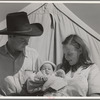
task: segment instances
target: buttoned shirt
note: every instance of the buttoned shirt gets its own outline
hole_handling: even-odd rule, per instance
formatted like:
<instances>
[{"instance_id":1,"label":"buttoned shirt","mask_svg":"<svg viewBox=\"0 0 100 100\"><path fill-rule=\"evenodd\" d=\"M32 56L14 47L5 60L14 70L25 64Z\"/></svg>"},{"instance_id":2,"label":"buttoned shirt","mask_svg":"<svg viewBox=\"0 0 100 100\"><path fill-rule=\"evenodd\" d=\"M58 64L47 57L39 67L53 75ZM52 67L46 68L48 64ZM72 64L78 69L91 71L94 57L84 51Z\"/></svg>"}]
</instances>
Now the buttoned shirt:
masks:
<instances>
[{"instance_id":1,"label":"buttoned shirt","mask_svg":"<svg viewBox=\"0 0 100 100\"><path fill-rule=\"evenodd\" d=\"M5 86L4 79L8 76L12 76L17 75L19 79L21 85L23 85L27 79L29 74L34 72L38 71L38 69L41 64L41 60L38 53L37 52L37 51L32 48L31 48L27 46L26 47L23 51L16 59L11 55L7 49L6 45L5 45L1 47L0 48L0 87L5 90Z\"/></svg>"}]
</instances>

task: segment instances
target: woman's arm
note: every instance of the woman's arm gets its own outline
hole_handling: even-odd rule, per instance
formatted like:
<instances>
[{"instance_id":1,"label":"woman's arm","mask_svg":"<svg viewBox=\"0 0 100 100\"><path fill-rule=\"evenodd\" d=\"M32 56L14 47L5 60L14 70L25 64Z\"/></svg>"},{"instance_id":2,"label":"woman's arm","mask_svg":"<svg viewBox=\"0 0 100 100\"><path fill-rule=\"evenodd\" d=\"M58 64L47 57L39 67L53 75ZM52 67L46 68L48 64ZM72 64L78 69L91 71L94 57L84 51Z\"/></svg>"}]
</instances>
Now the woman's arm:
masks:
<instances>
[{"instance_id":1,"label":"woman's arm","mask_svg":"<svg viewBox=\"0 0 100 100\"><path fill-rule=\"evenodd\" d=\"M94 64L95 65L90 66L91 70L90 68L88 79L88 96L100 96L100 70L98 66Z\"/></svg>"}]
</instances>

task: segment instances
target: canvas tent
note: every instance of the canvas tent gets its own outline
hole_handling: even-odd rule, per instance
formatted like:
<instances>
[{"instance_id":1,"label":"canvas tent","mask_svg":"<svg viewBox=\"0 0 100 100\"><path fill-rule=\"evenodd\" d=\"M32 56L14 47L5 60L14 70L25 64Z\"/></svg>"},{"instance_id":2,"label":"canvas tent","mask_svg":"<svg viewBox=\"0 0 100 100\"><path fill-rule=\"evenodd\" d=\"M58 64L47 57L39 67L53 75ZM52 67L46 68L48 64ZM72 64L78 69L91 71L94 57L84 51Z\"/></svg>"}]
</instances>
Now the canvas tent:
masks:
<instances>
[{"instance_id":1,"label":"canvas tent","mask_svg":"<svg viewBox=\"0 0 100 100\"><path fill-rule=\"evenodd\" d=\"M72 34L78 34L84 41L87 45L90 50L90 56L93 62L95 62L99 67L100 69L100 35L93 30L83 22L68 9L67 7L60 3L55 4L53 3L44 3L46 4L40 3L33 3L31 4L30 4L26 7L21 10L22 11L26 11L28 14L28 18L29 16L30 23L38 22L42 24L44 28L44 34L39 37L32 37L29 42L29 46L36 49L39 53L42 59L45 60L49 60L57 64L61 63L63 55L62 41L69 35ZM1 36L0 39L0 46L4 44L7 40L7 36ZM1 24L0 22L0 29L3 29L5 26L6 28L5 22L4 20Z\"/></svg>"}]
</instances>

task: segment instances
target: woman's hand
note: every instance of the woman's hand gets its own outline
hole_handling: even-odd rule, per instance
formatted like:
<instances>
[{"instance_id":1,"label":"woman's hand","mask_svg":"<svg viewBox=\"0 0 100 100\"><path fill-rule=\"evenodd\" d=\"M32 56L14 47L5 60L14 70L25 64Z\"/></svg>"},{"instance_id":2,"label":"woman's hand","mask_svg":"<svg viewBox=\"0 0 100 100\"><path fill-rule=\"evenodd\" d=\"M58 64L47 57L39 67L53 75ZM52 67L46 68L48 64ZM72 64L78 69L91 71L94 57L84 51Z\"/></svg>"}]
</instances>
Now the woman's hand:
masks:
<instances>
[{"instance_id":1,"label":"woman's hand","mask_svg":"<svg viewBox=\"0 0 100 100\"><path fill-rule=\"evenodd\" d=\"M65 74L64 70L60 69L58 70L57 70L55 75L59 77L65 78Z\"/></svg>"}]
</instances>

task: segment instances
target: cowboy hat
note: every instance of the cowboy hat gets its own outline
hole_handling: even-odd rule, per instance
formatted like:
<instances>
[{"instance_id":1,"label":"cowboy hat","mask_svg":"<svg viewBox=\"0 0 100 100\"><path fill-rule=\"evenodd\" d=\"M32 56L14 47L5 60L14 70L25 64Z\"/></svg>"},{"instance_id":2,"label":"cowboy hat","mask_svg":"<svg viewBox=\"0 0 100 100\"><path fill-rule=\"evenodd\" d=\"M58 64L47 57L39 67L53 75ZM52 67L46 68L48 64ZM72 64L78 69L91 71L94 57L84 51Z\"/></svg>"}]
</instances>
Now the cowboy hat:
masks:
<instances>
[{"instance_id":1,"label":"cowboy hat","mask_svg":"<svg viewBox=\"0 0 100 100\"><path fill-rule=\"evenodd\" d=\"M14 12L16 13L11 13L6 16L6 18L7 28L2 30L0 30L0 34L5 35L15 35L30 36L38 36L42 35L43 31L43 28L41 24L37 23L30 24L28 18L27 13L25 12Z\"/></svg>"}]
</instances>

